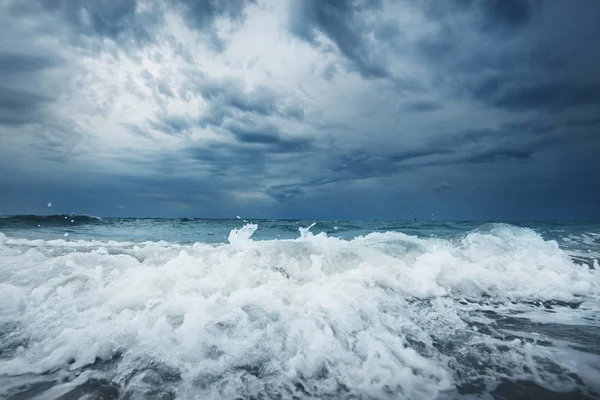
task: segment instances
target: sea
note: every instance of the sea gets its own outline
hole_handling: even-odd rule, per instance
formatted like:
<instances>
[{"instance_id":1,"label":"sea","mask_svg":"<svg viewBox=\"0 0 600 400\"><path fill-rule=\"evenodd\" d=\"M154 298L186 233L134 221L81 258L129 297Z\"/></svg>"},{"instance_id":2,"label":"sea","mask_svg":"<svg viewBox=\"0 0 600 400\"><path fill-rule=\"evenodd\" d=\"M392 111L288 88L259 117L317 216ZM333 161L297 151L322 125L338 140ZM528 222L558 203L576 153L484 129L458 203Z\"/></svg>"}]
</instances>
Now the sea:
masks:
<instances>
[{"instance_id":1,"label":"sea","mask_svg":"<svg viewBox=\"0 0 600 400\"><path fill-rule=\"evenodd\" d=\"M69 215L0 217L0 399L547 399L600 399L600 223L544 222L499 223L420 221L336 221L330 220L170 219L103 218Z\"/></svg>"}]
</instances>

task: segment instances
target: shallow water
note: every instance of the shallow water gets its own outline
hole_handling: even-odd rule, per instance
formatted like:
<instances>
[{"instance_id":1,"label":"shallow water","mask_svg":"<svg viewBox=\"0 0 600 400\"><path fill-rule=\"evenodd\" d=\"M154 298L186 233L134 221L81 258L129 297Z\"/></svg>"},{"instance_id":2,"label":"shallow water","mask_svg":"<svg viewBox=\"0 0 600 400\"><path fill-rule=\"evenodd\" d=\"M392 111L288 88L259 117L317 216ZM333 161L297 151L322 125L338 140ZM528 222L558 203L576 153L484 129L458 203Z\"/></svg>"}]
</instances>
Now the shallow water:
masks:
<instances>
[{"instance_id":1,"label":"shallow water","mask_svg":"<svg viewBox=\"0 0 600 400\"><path fill-rule=\"evenodd\" d=\"M294 221L107 219L70 216L0 218L0 396L16 399L139 398L182 399L287 398L443 399L452 398L600 398L600 224L566 223L478 224L474 223L322 221Z\"/></svg>"}]
</instances>

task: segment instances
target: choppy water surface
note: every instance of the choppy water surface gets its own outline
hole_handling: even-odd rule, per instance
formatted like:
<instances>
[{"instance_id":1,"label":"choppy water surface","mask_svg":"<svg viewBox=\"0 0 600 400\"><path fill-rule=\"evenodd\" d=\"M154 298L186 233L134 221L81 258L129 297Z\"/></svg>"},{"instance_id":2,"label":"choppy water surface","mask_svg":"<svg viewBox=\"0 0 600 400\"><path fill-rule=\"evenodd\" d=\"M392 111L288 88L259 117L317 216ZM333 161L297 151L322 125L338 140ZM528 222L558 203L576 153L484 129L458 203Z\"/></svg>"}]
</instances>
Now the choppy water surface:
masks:
<instances>
[{"instance_id":1,"label":"choppy water surface","mask_svg":"<svg viewBox=\"0 0 600 400\"><path fill-rule=\"evenodd\" d=\"M173 399L350 398L360 399L537 398L600 398L600 223L537 223L509 224L325 221L299 221L103 219L66 215L49 217L2 217L0 225L0 397L16 399L139 398Z\"/></svg>"}]
</instances>

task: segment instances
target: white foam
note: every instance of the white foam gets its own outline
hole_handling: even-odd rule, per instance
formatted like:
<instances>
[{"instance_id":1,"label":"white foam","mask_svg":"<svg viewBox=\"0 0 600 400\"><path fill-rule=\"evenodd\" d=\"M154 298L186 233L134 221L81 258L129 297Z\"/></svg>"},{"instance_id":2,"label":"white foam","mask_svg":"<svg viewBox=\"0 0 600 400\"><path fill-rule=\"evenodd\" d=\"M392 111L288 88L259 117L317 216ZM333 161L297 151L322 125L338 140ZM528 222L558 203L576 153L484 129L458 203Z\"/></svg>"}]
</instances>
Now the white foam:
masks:
<instances>
[{"instance_id":1,"label":"white foam","mask_svg":"<svg viewBox=\"0 0 600 400\"><path fill-rule=\"evenodd\" d=\"M198 243L186 246L164 242L69 241L13 239L0 235L0 294L0 323L14 322L27 332L30 344L9 358L0 360L0 376L36 373L67 367L73 370L120 352L125 356L113 379L124 384L127 370L148 357L178 370L183 378L174 389L185 399L194 393L201 398L233 397L243 389L250 395L257 395L266 382L283 386L302 380L306 390L318 397L337 393L343 386L357 395L432 398L453 386L456 378L450 365L454 358L437 350L433 342L464 336L466 342L492 346L507 345L510 351L494 362L521 363L521 374L541 373L535 357L538 348L510 339L505 342L486 337L465 323L455 299L487 297L504 301L539 300L575 301L584 298L592 302L600 299L600 271L574 264L555 242L545 241L531 230L499 225L489 231L471 233L461 240L422 239L398 233L374 233L349 241L314 234L303 228L297 240L252 241L251 237L259 226L250 223L229 233L229 244L213 245ZM238 387L242 366L258 366L264 376ZM563 368L574 368L572 360L563 361ZM423 349L416 349L409 339L422 343ZM214 379L223 385L201 384Z\"/></svg>"}]
</instances>

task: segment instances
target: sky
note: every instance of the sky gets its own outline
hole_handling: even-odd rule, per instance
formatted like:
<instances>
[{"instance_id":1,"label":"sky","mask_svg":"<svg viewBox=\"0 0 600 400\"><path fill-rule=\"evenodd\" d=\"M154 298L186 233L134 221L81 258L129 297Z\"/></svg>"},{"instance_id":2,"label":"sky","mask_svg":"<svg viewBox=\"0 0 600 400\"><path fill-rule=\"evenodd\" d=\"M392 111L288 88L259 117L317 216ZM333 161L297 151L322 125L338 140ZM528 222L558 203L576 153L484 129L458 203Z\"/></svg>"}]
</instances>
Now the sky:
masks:
<instances>
[{"instance_id":1,"label":"sky","mask_svg":"<svg viewBox=\"0 0 600 400\"><path fill-rule=\"evenodd\" d=\"M600 1L506 0L178 0L167 2L156 0L0 0L0 214L39 214L82 213L101 216L198 217L466 220L600 219L600 11Z\"/></svg>"}]
</instances>

